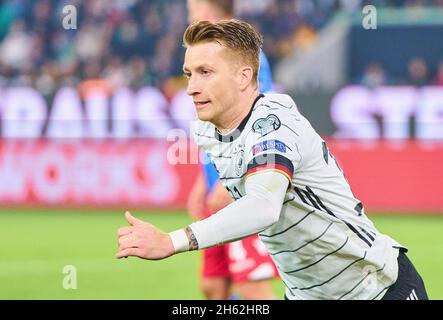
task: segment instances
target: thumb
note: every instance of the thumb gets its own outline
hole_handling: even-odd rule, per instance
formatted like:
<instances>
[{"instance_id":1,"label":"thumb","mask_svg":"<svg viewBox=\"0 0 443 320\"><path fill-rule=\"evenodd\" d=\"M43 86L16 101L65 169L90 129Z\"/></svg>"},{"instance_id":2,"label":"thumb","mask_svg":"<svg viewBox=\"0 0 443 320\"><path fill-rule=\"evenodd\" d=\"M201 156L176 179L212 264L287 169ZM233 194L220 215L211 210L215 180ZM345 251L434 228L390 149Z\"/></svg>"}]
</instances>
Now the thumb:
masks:
<instances>
[{"instance_id":1,"label":"thumb","mask_svg":"<svg viewBox=\"0 0 443 320\"><path fill-rule=\"evenodd\" d=\"M125 216L126 220L130 223L129 224L133 226L136 225L143 223L144 222L132 216L129 211L127 211L125 212Z\"/></svg>"}]
</instances>

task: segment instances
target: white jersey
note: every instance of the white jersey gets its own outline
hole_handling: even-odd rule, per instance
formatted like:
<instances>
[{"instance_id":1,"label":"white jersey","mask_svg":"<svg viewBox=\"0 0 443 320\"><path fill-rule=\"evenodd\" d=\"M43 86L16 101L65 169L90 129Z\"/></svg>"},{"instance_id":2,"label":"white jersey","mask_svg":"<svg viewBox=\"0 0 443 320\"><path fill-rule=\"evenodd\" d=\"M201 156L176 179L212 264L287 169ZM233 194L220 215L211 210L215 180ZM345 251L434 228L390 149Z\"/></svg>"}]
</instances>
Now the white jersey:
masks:
<instances>
[{"instance_id":1,"label":"white jersey","mask_svg":"<svg viewBox=\"0 0 443 320\"><path fill-rule=\"evenodd\" d=\"M370 220L366 217L362 203L355 198L348 183L326 144L309 123L299 112L294 102L288 95L276 94L267 94L258 96L250 112L237 129L226 135L221 135L212 123L200 121L195 131L195 141L208 154L218 171L222 182L234 199L238 199L245 195L245 181L247 176L265 170L277 170L286 176L290 182L278 222L258 234L273 259L286 286L287 299L380 299L397 278L398 270L397 260L399 244L389 237L378 232Z\"/></svg>"}]
</instances>

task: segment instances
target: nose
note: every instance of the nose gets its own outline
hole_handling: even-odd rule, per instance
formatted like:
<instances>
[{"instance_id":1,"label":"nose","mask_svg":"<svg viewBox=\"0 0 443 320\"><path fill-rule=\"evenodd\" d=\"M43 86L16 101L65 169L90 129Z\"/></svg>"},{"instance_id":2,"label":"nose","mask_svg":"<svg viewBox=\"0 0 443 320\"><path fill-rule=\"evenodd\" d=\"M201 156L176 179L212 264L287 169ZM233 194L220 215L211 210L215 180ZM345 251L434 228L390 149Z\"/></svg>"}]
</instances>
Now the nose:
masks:
<instances>
[{"instance_id":1,"label":"nose","mask_svg":"<svg viewBox=\"0 0 443 320\"><path fill-rule=\"evenodd\" d=\"M201 92L201 88L200 90L198 83L195 78L196 77L190 77L188 80L187 90L187 94L190 96L194 96L200 93Z\"/></svg>"}]
</instances>

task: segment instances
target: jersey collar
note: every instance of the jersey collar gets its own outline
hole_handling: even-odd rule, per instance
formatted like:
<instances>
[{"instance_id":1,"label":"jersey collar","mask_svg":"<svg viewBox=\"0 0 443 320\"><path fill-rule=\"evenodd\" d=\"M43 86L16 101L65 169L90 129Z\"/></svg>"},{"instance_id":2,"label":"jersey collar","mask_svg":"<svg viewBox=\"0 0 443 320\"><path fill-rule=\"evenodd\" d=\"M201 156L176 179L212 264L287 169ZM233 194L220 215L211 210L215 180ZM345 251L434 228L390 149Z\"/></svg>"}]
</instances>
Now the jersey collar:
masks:
<instances>
[{"instance_id":1,"label":"jersey collar","mask_svg":"<svg viewBox=\"0 0 443 320\"><path fill-rule=\"evenodd\" d=\"M252 114L252 112L258 100L264 97L264 95L263 94L259 94L254 101L250 110L246 117L244 118L237 128L230 133L226 134L227 135L222 135L217 128L215 128L214 135L217 140L221 142L225 142L229 143L232 142L240 136L246 124L250 118Z\"/></svg>"}]
</instances>

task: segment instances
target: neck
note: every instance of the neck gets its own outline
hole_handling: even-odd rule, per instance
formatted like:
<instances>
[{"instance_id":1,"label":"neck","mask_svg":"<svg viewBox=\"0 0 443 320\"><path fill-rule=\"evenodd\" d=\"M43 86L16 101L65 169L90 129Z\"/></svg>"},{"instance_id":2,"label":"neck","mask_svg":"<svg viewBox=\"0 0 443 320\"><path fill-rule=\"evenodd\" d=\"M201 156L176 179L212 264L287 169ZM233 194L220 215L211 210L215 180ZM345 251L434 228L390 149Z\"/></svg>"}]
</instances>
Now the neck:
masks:
<instances>
[{"instance_id":1,"label":"neck","mask_svg":"<svg viewBox=\"0 0 443 320\"><path fill-rule=\"evenodd\" d=\"M242 121L249 113L255 100L259 94L257 90L255 90L249 95L235 107L232 110L231 114L227 115L222 124L216 124L216 127L221 134L228 133L238 127Z\"/></svg>"}]
</instances>

